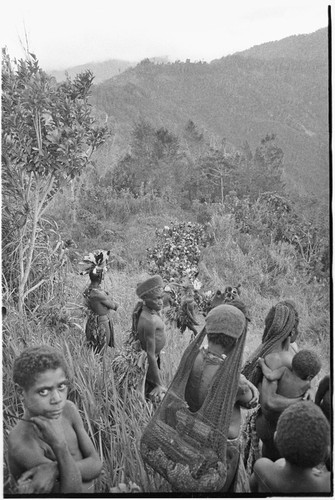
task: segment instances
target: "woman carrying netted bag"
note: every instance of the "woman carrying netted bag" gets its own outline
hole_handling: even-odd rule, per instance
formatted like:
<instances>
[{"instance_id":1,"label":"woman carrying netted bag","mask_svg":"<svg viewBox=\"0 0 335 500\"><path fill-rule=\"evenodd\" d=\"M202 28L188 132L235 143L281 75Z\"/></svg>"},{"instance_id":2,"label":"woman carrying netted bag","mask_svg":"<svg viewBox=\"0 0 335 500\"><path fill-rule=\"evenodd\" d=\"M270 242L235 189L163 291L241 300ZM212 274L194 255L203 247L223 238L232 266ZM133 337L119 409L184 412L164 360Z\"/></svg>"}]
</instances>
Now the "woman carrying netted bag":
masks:
<instances>
[{"instance_id":1,"label":"woman carrying netted bag","mask_svg":"<svg viewBox=\"0 0 335 500\"><path fill-rule=\"evenodd\" d=\"M240 446L241 407L250 408L252 404L257 404L258 393L255 387L240 375L243 352L247 329L247 319L240 309L231 304L223 304L211 310L206 319L206 326L186 349L176 373L161 404L143 434L140 448L143 459L172 485L173 491L210 493L215 492L249 492L249 481L244 469ZM208 348L200 347L207 333Z\"/></svg>"}]
</instances>

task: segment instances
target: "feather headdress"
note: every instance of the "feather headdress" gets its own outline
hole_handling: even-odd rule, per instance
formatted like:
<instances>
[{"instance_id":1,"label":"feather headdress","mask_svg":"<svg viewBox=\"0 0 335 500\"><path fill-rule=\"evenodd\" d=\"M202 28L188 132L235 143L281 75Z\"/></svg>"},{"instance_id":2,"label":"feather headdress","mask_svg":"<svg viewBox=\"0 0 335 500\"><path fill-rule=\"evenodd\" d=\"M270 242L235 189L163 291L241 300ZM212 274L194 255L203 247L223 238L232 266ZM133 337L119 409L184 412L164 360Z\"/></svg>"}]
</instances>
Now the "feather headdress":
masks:
<instances>
[{"instance_id":1,"label":"feather headdress","mask_svg":"<svg viewBox=\"0 0 335 500\"><path fill-rule=\"evenodd\" d=\"M79 264L86 265L86 269L79 274L84 275L89 274L92 270L95 275L99 272L107 271L107 265L110 253L110 250L98 250L91 252L85 256Z\"/></svg>"}]
</instances>

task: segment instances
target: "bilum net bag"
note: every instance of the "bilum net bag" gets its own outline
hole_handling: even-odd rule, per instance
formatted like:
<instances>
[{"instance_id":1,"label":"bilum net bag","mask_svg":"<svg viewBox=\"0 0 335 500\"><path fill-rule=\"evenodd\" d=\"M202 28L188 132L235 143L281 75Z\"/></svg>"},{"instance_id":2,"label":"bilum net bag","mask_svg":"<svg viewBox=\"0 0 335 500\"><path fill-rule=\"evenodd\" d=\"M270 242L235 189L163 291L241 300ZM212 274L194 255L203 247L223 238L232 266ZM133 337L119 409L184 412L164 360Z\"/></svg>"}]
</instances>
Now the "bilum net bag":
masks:
<instances>
[{"instance_id":1,"label":"bilum net bag","mask_svg":"<svg viewBox=\"0 0 335 500\"><path fill-rule=\"evenodd\" d=\"M242 354L246 335L246 326L244 332L238 340L235 347L219 368L213 379L201 408L196 412L191 412L185 400L185 390L195 359L199 352L206 333L205 328L200 332L185 350L176 373L163 400L145 429L140 442L140 450L143 460L170 483L174 491L183 492L217 492L222 490L231 475L231 463L227 446L227 439L230 422L238 388ZM236 471L236 459L233 470Z\"/></svg>"}]
</instances>

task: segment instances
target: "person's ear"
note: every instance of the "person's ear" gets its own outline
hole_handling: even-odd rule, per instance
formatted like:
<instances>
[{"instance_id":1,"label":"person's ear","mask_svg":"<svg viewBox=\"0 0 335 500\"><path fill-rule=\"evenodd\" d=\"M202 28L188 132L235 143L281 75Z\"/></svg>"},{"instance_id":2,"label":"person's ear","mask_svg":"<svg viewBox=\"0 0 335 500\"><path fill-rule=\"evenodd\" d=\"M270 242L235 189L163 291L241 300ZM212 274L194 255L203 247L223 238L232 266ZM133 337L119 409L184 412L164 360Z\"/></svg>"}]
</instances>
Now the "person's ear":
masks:
<instances>
[{"instance_id":1,"label":"person's ear","mask_svg":"<svg viewBox=\"0 0 335 500\"><path fill-rule=\"evenodd\" d=\"M24 390L19 384L15 383L15 391L20 400L23 401L24 399Z\"/></svg>"}]
</instances>

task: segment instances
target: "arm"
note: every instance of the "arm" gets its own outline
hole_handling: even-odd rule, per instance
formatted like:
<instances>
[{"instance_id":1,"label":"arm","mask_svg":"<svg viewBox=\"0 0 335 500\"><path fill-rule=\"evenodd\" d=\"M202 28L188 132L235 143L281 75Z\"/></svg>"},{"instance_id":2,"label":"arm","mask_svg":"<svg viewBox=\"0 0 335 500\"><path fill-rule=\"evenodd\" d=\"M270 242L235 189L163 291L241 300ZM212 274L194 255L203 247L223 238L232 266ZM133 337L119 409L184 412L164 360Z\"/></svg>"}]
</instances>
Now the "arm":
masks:
<instances>
[{"instance_id":1,"label":"arm","mask_svg":"<svg viewBox=\"0 0 335 500\"><path fill-rule=\"evenodd\" d=\"M272 382L268 381L264 376L260 388L261 406L266 411L271 411L280 412L284 411L287 407L293 404L302 400L302 398L287 398L276 393L278 384L276 381Z\"/></svg>"},{"instance_id":2,"label":"arm","mask_svg":"<svg viewBox=\"0 0 335 500\"><path fill-rule=\"evenodd\" d=\"M41 416L30 418L42 440L43 440L52 448L58 464L60 489L60 493L82 493L82 482L81 475L76 463L69 450L62 426L61 419L48 419Z\"/></svg>"},{"instance_id":3,"label":"arm","mask_svg":"<svg viewBox=\"0 0 335 500\"><path fill-rule=\"evenodd\" d=\"M101 304L108 308L108 309L112 309L116 311L119 305L110 298L108 296L102 295L100 300Z\"/></svg>"},{"instance_id":4,"label":"arm","mask_svg":"<svg viewBox=\"0 0 335 500\"><path fill-rule=\"evenodd\" d=\"M148 361L149 365L148 369L148 373L150 381L158 386L163 384L162 383L157 363L156 352L155 354L156 349L155 336L155 325L153 321L145 320L144 326L146 351L148 356Z\"/></svg>"},{"instance_id":5,"label":"arm","mask_svg":"<svg viewBox=\"0 0 335 500\"><path fill-rule=\"evenodd\" d=\"M11 433L8 440L8 455L10 471L14 478L17 479L18 491L21 494L25 493L30 494L45 494L51 492L59 475L57 462L51 460L47 458L35 439L26 440L22 434L14 431L14 433Z\"/></svg>"},{"instance_id":6,"label":"arm","mask_svg":"<svg viewBox=\"0 0 335 500\"><path fill-rule=\"evenodd\" d=\"M251 408L257 405L259 397L258 389L248 380L247 380L245 376L241 374L240 377L239 386L237 394L236 402L241 406L247 408Z\"/></svg>"},{"instance_id":7,"label":"arm","mask_svg":"<svg viewBox=\"0 0 335 500\"><path fill-rule=\"evenodd\" d=\"M284 366L272 370L272 369L268 367L263 358L259 358L258 362L262 370L264 376L270 381L280 380L282 376L286 369L286 367Z\"/></svg>"},{"instance_id":8,"label":"arm","mask_svg":"<svg viewBox=\"0 0 335 500\"><path fill-rule=\"evenodd\" d=\"M78 468L81 474L81 477L84 482L90 481L98 477L102 469L102 463L96 450L84 427L81 417L77 408L73 403L68 401L68 407L70 412L72 424L77 436L78 446L83 457L82 459L76 462Z\"/></svg>"}]
</instances>

